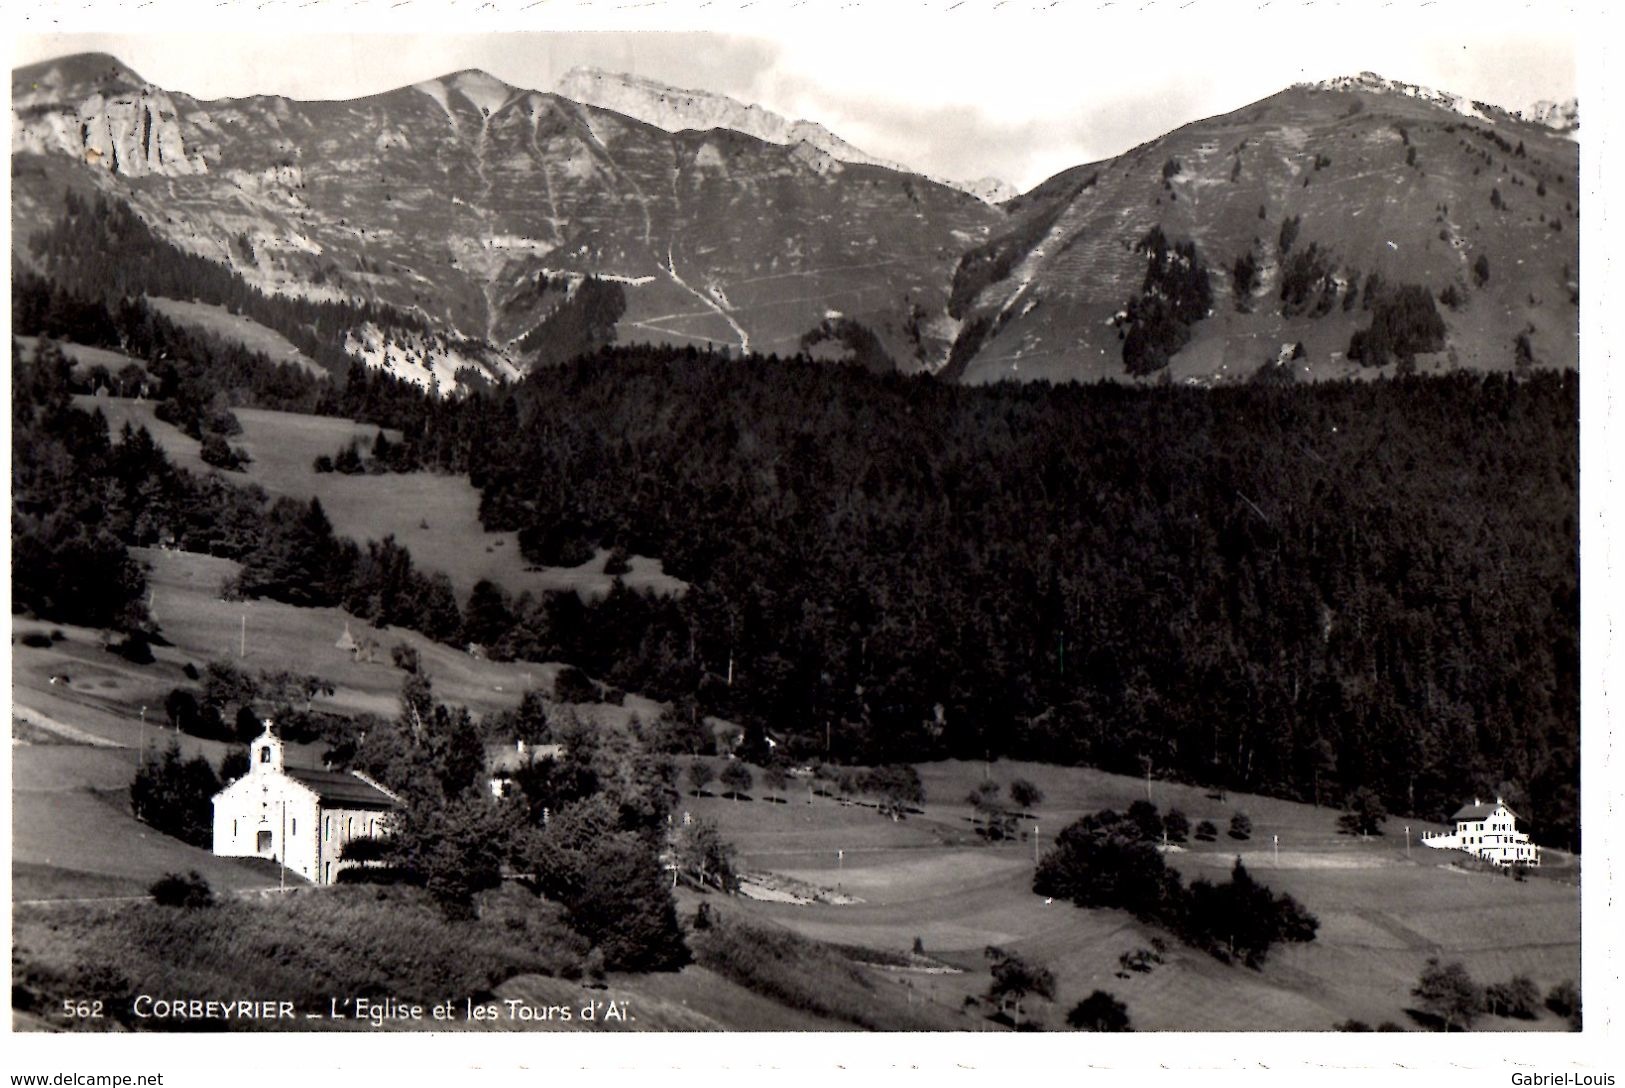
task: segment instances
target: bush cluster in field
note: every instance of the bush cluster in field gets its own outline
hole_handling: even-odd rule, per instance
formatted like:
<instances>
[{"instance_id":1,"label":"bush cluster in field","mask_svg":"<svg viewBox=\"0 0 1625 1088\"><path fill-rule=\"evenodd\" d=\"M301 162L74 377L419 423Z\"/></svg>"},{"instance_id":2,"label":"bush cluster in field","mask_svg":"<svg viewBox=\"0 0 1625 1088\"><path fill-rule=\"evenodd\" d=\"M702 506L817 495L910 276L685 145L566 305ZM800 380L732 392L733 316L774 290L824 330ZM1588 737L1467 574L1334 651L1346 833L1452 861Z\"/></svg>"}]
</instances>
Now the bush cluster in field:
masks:
<instances>
[{"instance_id":1,"label":"bush cluster in field","mask_svg":"<svg viewBox=\"0 0 1625 1088\"><path fill-rule=\"evenodd\" d=\"M1313 941L1319 921L1289 894L1277 895L1255 880L1238 857L1228 881L1221 885L1199 878L1187 888L1178 872L1169 868L1156 846L1163 825L1155 806L1141 800L1122 815L1110 809L1084 816L1058 833L1055 847L1042 858L1033 883L1035 893L1070 900L1082 907L1122 908L1147 921L1162 925L1183 940L1224 960L1260 967L1274 943Z\"/></svg>"}]
</instances>

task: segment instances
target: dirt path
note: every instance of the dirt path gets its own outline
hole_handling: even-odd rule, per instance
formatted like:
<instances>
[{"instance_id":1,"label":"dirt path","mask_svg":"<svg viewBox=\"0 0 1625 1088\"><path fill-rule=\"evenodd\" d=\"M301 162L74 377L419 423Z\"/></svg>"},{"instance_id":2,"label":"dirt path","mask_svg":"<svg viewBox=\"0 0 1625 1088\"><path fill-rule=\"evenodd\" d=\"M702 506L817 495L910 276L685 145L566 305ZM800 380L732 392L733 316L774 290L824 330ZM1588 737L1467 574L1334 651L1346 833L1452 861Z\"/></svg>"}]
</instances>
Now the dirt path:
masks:
<instances>
[{"instance_id":1,"label":"dirt path","mask_svg":"<svg viewBox=\"0 0 1625 1088\"><path fill-rule=\"evenodd\" d=\"M39 711L20 705L13 705L13 718L72 743L104 748L126 748L128 745L106 739L53 718Z\"/></svg>"}]
</instances>

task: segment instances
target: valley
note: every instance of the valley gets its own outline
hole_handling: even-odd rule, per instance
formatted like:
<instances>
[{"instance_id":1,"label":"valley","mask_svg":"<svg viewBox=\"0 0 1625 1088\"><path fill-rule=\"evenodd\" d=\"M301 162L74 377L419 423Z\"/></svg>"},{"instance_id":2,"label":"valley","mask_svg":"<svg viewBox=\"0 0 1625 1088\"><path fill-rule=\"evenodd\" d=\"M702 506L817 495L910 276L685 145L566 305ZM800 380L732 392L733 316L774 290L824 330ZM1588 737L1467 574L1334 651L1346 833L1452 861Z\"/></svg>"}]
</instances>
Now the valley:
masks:
<instances>
[{"instance_id":1,"label":"valley","mask_svg":"<svg viewBox=\"0 0 1625 1088\"><path fill-rule=\"evenodd\" d=\"M441 1030L408 1018L338 1017L334 999L459 1003L465 1030L699 1032L1567 1032L1581 1028L1580 150L1577 103L1516 110L1367 73L1302 83L1013 187L875 155L885 116L836 135L792 94L780 113L726 93L583 64L525 82L457 61L355 97L204 97L152 81L107 52L39 59L12 70L12 902L14 1031L291 1030L287 1024L139 1015L134 995L244 993L297 1006L300 1031ZM940 139L990 123L934 103L911 114ZM559 1013L583 1001L636 1014L597 1026ZM82 999L107 1003L104 1024L63 1018Z\"/></svg>"}]
</instances>

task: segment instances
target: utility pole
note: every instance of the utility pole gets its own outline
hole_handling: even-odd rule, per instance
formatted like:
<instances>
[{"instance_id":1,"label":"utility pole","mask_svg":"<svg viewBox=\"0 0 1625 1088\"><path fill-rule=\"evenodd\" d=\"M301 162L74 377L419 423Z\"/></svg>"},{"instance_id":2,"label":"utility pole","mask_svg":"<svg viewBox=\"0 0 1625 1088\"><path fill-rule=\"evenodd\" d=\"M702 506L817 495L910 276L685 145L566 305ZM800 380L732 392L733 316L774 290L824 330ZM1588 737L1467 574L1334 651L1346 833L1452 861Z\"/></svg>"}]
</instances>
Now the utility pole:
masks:
<instances>
[{"instance_id":1,"label":"utility pole","mask_svg":"<svg viewBox=\"0 0 1625 1088\"><path fill-rule=\"evenodd\" d=\"M1408 861L1411 856L1410 829L1409 825L1405 825L1404 831L1405 831L1406 854Z\"/></svg>"},{"instance_id":2,"label":"utility pole","mask_svg":"<svg viewBox=\"0 0 1625 1088\"><path fill-rule=\"evenodd\" d=\"M1039 842L1039 823L1035 821L1033 829L1034 857L1035 865L1039 863L1039 855L1040 851Z\"/></svg>"},{"instance_id":3,"label":"utility pole","mask_svg":"<svg viewBox=\"0 0 1625 1088\"><path fill-rule=\"evenodd\" d=\"M1279 869L1279 834L1273 834L1274 866Z\"/></svg>"},{"instance_id":4,"label":"utility pole","mask_svg":"<svg viewBox=\"0 0 1625 1088\"><path fill-rule=\"evenodd\" d=\"M139 735L140 739L137 760L137 766L140 767L144 761L145 749L145 717L147 708L144 704L140 709L140 731Z\"/></svg>"}]
</instances>

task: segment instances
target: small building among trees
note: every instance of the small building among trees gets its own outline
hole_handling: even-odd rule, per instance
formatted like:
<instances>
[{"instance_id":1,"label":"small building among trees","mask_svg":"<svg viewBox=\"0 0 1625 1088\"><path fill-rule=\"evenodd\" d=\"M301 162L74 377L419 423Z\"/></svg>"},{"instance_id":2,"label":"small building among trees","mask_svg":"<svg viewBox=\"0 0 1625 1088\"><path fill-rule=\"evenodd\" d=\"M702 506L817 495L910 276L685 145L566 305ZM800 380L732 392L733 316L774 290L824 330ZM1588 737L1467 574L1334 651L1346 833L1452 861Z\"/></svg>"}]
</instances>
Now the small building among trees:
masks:
<instances>
[{"instance_id":1,"label":"small building among trees","mask_svg":"<svg viewBox=\"0 0 1625 1088\"><path fill-rule=\"evenodd\" d=\"M1421 841L1424 845L1439 849L1458 849L1498 866L1522 865L1533 867L1540 865L1540 848L1531 842L1529 835L1516 830L1517 815L1498 797L1493 805L1482 803L1475 798L1473 804L1463 806L1451 817L1457 828L1454 832L1424 834Z\"/></svg>"},{"instance_id":2,"label":"small building among trees","mask_svg":"<svg viewBox=\"0 0 1625 1088\"><path fill-rule=\"evenodd\" d=\"M281 862L286 868L317 884L333 884L342 870L360 863L343 858L344 846L355 840L380 838L388 833L388 818L400 805L400 797L361 774L286 767L282 743L267 721L265 731L251 743L249 772L216 793L213 799L213 853L219 856L261 857Z\"/></svg>"}]
</instances>

